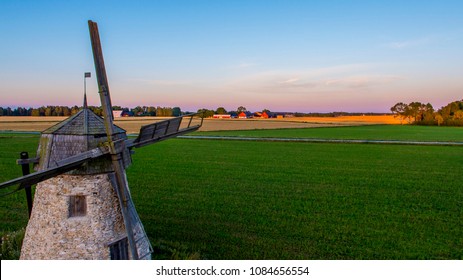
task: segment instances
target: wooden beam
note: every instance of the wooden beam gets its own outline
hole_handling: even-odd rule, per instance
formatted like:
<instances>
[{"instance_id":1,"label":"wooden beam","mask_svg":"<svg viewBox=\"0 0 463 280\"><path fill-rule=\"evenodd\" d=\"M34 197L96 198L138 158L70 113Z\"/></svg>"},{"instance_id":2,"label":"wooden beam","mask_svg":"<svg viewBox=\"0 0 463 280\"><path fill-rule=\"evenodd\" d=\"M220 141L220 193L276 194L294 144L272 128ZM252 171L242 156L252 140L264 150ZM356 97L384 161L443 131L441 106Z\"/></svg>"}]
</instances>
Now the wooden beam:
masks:
<instances>
[{"instance_id":1,"label":"wooden beam","mask_svg":"<svg viewBox=\"0 0 463 280\"><path fill-rule=\"evenodd\" d=\"M95 159L109 153L110 152L103 147L99 148L96 148L80 154L73 156L67 158L57 162L57 164L55 167L47 169L26 175L0 184L0 190L15 185L19 185L19 187L13 191L8 194L18 191L28 186L36 184L40 182L75 169L79 167L84 163L92 159Z\"/></svg>"},{"instance_id":2,"label":"wooden beam","mask_svg":"<svg viewBox=\"0 0 463 280\"><path fill-rule=\"evenodd\" d=\"M33 204L32 195L31 185L25 185L25 189L26 197L28 208L28 213L30 219ZM30 174L30 171L29 162L21 164L21 165L23 176ZM28 152L21 152L20 154L20 158L24 160L27 160L29 157Z\"/></svg>"},{"instance_id":3,"label":"wooden beam","mask_svg":"<svg viewBox=\"0 0 463 280\"><path fill-rule=\"evenodd\" d=\"M114 142L113 136L114 132L112 108L108 83L105 68L102 50L97 23L90 20L88 22L96 73L100 98L103 110L104 122L108 139L108 147L110 151L112 163L117 183L115 187L117 192L122 214L126 229L130 249L132 254L132 258L136 260L138 259L138 253L134 239L133 232L132 222L128 213L128 206L130 197L130 193L128 189L128 184L125 177L125 173L124 164L122 156L122 151L126 149L124 141Z\"/></svg>"}]
</instances>

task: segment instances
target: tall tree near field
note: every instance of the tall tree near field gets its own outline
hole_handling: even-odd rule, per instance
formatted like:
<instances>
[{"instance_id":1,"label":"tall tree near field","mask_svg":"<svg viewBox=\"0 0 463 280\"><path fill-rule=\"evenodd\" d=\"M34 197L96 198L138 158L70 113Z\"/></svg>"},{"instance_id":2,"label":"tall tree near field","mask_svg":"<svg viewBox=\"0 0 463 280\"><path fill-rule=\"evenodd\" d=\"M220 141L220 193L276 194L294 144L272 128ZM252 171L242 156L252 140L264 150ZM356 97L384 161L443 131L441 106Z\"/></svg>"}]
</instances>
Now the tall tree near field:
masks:
<instances>
[{"instance_id":1,"label":"tall tree near field","mask_svg":"<svg viewBox=\"0 0 463 280\"><path fill-rule=\"evenodd\" d=\"M399 119L402 125L403 124L403 120L407 118L408 116L409 109L408 105L402 102L400 102L391 107L390 109L393 114L395 114L395 117L399 118Z\"/></svg>"},{"instance_id":2,"label":"tall tree near field","mask_svg":"<svg viewBox=\"0 0 463 280\"><path fill-rule=\"evenodd\" d=\"M413 117L415 122L417 122L419 119L421 115L422 110L424 105L420 102L411 102L408 106L410 111L410 115Z\"/></svg>"},{"instance_id":3,"label":"tall tree near field","mask_svg":"<svg viewBox=\"0 0 463 280\"><path fill-rule=\"evenodd\" d=\"M434 115L434 119L437 123L439 127L444 121L444 120L441 114L437 112L435 112Z\"/></svg>"}]
</instances>

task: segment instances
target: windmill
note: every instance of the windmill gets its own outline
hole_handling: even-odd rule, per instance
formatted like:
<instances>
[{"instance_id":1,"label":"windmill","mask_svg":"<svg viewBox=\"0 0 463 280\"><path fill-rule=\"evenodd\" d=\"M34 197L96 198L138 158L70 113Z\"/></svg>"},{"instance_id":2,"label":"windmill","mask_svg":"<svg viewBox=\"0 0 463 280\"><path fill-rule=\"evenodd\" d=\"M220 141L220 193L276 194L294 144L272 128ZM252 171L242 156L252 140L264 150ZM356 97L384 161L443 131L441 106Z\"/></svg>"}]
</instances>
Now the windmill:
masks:
<instances>
[{"instance_id":1,"label":"windmill","mask_svg":"<svg viewBox=\"0 0 463 280\"><path fill-rule=\"evenodd\" d=\"M0 184L0 190L16 186L9 194L25 189L29 205L32 200L30 186L37 184L32 211L29 209L30 216L21 252L21 259L151 259L152 248L136 210L129 189L125 169L130 165L132 149L141 147L197 130L202 124L202 118L199 124L193 124L193 114L170 119L143 126L136 139L129 139L124 130L114 125L110 93L104 63L97 23L89 20L89 27L99 92L104 118L97 116L88 108L85 93L83 109L76 114L42 132L36 158L28 159L26 154L22 153L18 163L23 165L23 176ZM31 162L37 165L37 171L28 175L26 170Z\"/></svg>"}]
</instances>

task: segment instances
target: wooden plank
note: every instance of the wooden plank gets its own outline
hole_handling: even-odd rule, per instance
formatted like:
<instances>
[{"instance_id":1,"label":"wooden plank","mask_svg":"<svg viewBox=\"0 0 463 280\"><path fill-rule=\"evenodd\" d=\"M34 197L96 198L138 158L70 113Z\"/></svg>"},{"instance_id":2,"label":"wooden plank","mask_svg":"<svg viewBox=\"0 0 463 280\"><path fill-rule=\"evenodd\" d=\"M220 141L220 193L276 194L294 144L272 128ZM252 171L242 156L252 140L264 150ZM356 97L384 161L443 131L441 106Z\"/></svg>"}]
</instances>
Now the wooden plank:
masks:
<instances>
[{"instance_id":1,"label":"wooden plank","mask_svg":"<svg viewBox=\"0 0 463 280\"><path fill-rule=\"evenodd\" d=\"M195 114L186 115L155 123L146 125L141 127L138 137L134 141L129 140L127 144L129 148L134 147L139 147L143 146L180 135L197 130L202 125L202 121L200 125L191 126L191 120ZM190 118L187 128L180 129L182 122L183 118Z\"/></svg>"},{"instance_id":2,"label":"wooden plank","mask_svg":"<svg viewBox=\"0 0 463 280\"><path fill-rule=\"evenodd\" d=\"M169 134L174 133L178 131L182 120L182 118L177 118L169 120L169 126L166 132L166 134Z\"/></svg>"},{"instance_id":3,"label":"wooden plank","mask_svg":"<svg viewBox=\"0 0 463 280\"><path fill-rule=\"evenodd\" d=\"M0 189L6 188L15 185L20 185L17 189L11 192L15 192L24 188L28 185L33 185L48 179L67 172L80 167L81 165L89 160L97 158L109 153L109 151L103 148L96 148L78 155L70 157L60 161L58 161L56 166L52 168L47 169L40 171L5 182L0 185Z\"/></svg>"},{"instance_id":4,"label":"wooden plank","mask_svg":"<svg viewBox=\"0 0 463 280\"><path fill-rule=\"evenodd\" d=\"M174 133L169 134L156 137L144 141L140 141L126 140L126 147L129 148L134 148L132 147L138 148L151 144L165 140L172 138L189 133L195 131L200 128L200 124L195 126L183 129L180 130Z\"/></svg>"}]
</instances>

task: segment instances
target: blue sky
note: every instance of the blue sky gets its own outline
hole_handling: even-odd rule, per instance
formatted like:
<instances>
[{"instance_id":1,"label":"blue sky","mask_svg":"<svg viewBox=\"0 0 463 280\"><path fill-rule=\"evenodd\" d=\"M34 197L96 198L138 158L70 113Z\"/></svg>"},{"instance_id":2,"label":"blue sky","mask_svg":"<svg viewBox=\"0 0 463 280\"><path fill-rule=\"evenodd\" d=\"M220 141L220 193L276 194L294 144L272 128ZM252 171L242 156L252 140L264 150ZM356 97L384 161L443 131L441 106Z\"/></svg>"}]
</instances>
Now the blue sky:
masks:
<instances>
[{"instance_id":1,"label":"blue sky","mask_svg":"<svg viewBox=\"0 0 463 280\"><path fill-rule=\"evenodd\" d=\"M175 1L19 1L1 0L0 5L0 106L81 105L83 89L83 73L94 70L87 23L89 19L96 21L99 27L113 104L131 107L138 105L179 106L182 110L213 109L222 106L231 111L242 105L253 111L268 109L276 111L323 112L339 111L358 112L389 112L389 108L399 101L408 102L414 101L429 102L437 109L450 102L463 99L463 1L295 1ZM99 105L95 76L86 81L90 104Z\"/></svg>"}]
</instances>

